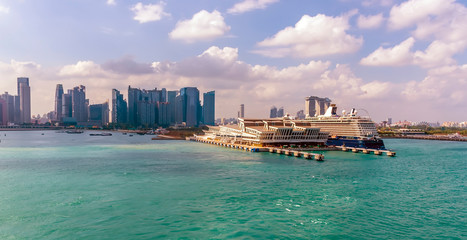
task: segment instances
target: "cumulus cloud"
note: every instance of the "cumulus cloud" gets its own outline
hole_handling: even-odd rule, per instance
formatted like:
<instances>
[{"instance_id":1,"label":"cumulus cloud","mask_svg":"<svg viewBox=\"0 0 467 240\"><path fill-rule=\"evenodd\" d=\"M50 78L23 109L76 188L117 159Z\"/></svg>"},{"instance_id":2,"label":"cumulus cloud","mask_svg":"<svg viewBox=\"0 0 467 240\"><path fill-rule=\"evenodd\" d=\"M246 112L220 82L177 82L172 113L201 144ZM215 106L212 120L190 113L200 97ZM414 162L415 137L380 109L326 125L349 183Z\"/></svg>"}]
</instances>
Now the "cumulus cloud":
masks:
<instances>
[{"instance_id":1,"label":"cumulus cloud","mask_svg":"<svg viewBox=\"0 0 467 240\"><path fill-rule=\"evenodd\" d=\"M405 88L402 94L409 100L413 101L418 100L424 100L431 104L432 103L438 105L462 106L465 107L465 103L467 100L467 92L464 90L467 89L467 64L458 66L454 65L435 68L429 71L427 77L420 82L412 81L406 84Z\"/></svg>"},{"instance_id":2,"label":"cumulus cloud","mask_svg":"<svg viewBox=\"0 0 467 240\"><path fill-rule=\"evenodd\" d=\"M453 56L462 52L467 48L467 30L467 8L453 1L443 1L439 0L431 1L410 0L392 8L388 22L390 28L394 30L416 26L411 37L395 47L387 49L380 48L376 50L367 57L361 60L361 64L379 66L383 65L390 66L395 66L408 64L417 65L426 68L430 68L455 64ZM421 50L411 51L417 42L422 42L427 41L432 41L425 50Z\"/></svg>"},{"instance_id":3,"label":"cumulus cloud","mask_svg":"<svg viewBox=\"0 0 467 240\"><path fill-rule=\"evenodd\" d=\"M412 36L395 47L387 49L379 48L372 53L367 57L362 59L360 63L364 65L383 66L398 66L408 64L416 65L426 68L456 64L453 56L462 52L467 48L467 30L467 9L466 7L451 0L446 1L442 0L427 1L419 0L410 0L392 7L388 23L389 28L393 30L415 27L412 32ZM410 51L416 44L424 41L432 41L425 50Z\"/></svg>"},{"instance_id":4,"label":"cumulus cloud","mask_svg":"<svg viewBox=\"0 0 467 240\"><path fill-rule=\"evenodd\" d=\"M165 2L162 2L162 1L157 4L150 4L144 5L144 4L140 2L133 6L131 9L134 13L135 14L134 19L140 23L144 23L156 21L162 20L161 19L166 16L167 16L171 15L165 12L164 13Z\"/></svg>"},{"instance_id":5,"label":"cumulus cloud","mask_svg":"<svg viewBox=\"0 0 467 240\"><path fill-rule=\"evenodd\" d=\"M224 19L220 12L216 11L210 12L203 10L194 15L192 19L180 21L177 23L175 28L169 35L171 39L180 40L184 41L189 43L197 41L206 41L215 39L222 36L228 32L231 28L224 21Z\"/></svg>"},{"instance_id":6,"label":"cumulus cloud","mask_svg":"<svg viewBox=\"0 0 467 240\"><path fill-rule=\"evenodd\" d=\"M352 53L358 50L363 45L363 38L350 35L346 31L350 28L348 20L353 13L344 16L332 17L320 14L313 17L305 15L292 27L288 27L280 31L273 36L258 43L259 49L254 52L270 57L296 57L300 58L326 56L327 55Z\"/></svg>"},{"instance_id":7,"label":"cumulus cloud","mask_svg":"<svg viewBox=\"0 0 467 240\"><path fill-rule=\"evenodd\" d=\"M414 38L410 37L398 45L391 48L385 48L381 47L376 50L368 56L364 58L359 63L363 65L374 66L401 66L413 63L413 54L411 53L411 49L415 42Z\"/></svg>"},{"instance_id":8,"label":"cumulus cloud","mask_svg":"<svg viewBox=\"0 0 467 240\"><path fill-rule=\"evenodd\" d=\"M250 11L258 9L263 9L267 7L269 5L277 2L280 0L242 0L244 1L235 4L232 8L228 9L227 13L234 14L239 14Z\"/></svg>"},{"instance_id":9,"label":"cumulus cloud","mask_svg":"<svg viewBox=\"0 0 467 240\"><path fill-rule=\"evenodd\" d=\"M99 64L97 64L92 61L79 61L75 64L67 65L61 68L58 74L59 76L74 77L82 77L97 76L101 76L105 75L105 73Z\"/></svg>"},{"instance_id":10,"label":"cumulus cloud","mask_svg":"<svg viewBox=\"0 0 467 240\"><path fill-rule=\"evenodd\" d=\"M357 20L357 24L359 28L364 29L374 29L380 27L383 22L384 18L382 13L375 15L363 16L365 15L360 15Z\"/></svg>"},{"instance_id":11,"label":"cumulus cloud","mask_svg":"<svg viewBox=\"0 0 467 240\"><path fill-rule=\"evenodd\" d=\"M404 28L409 27L417 23L422 22L428 19L432 16L437 16L442 15L450 11L455 0L434 0L430 1L422 0L410 0L395 6L391 10L389 19L388 26L393 29L400 29Z\"/></svg>"},{"instance_id":12,"label":"cumulus cloud","mask_svg":"<svg viewBox=\"0 0 467 240\"><path fill-rule=\"evenodd\" d=\"M116 1L114 0L107 0L106 4L109 5L116 5Z\"/></svg>"}]
</instances>

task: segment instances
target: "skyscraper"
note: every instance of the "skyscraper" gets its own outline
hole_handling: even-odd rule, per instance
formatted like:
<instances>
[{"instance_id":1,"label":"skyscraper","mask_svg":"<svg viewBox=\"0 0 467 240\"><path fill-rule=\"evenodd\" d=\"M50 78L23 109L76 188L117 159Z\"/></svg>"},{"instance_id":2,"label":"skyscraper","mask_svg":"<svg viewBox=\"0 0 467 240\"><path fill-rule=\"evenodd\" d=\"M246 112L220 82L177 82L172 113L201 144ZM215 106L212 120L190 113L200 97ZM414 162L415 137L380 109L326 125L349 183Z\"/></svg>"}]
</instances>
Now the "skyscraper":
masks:
<instances>
[{"instance_id":1,"label":"skyscraper","mask_svg":"<svg viewBox=\"0 0 467 240\"><path fill-rule=\"evenodd\" d=\"M73 87L72 94L72 117L76 119L77 122L87 122L88 118L88 113L86 97L86 90L85 86L81 85L74 88Z\"/></svg>"},{"instance_id":2,"label":"skyscraper","mask_svg":"<svg viewBox=\"0 0 467 240\"><path fill-rule=\"evenodd\" d=\"M92 124L99 126L104 126L108 124L109 122L109 107L108 102L106 102L102 104L94 104L89 106L89 122Z\"/></svg>"},{"instance_id":3,"label":"skyscraper","mask_svg":"<svg viewBox=\"0 0 467 240\"><path fill-rule=\"evenodd\" d=\"M215 125L215 91L209 91L211 92L204 93L203 96L203 123L206 125L211 125L211 126Z\"/></svg>"},{"instance_id":4,"label":"skyscraper","mask_svg":"<svg viewBox=\"0 0 467 240\"><path fill-rule=\"evenodd\" d=\"M169 124L171 125L176 123L176 99L178 92L179 91L167 91L167 101L169 104L168 108L168 112L169 116L168 115L169 120Z\"/></svg>"},{"instance_id":5,"label":"skyscraper","mask_svg":"<svg viewBox=\"0 0 467 240\"><path fill-rule=\"evenodd\" d=\"M326 111L329 107L331 103L331 99L327 98L320 98L316 96L305 97L306 102L305 103L305 114L311 117L319 115L324 115Z\"/></svg>"},{"instance_id":6,"label":"skyscraper","mask_svg":"<svg viewBox=\"0 0 467 240\"><path fill-rule=\"evenodd\" d=\"M277 117L279 118L284 117L284 108L282 107L280 107L277 112Z\"/></svg>"},{"instance_id":7,"label":"skyscraper","mask_svg":"<svg viewBox=\"0 0 467 240\"><path fill-rule=\"evenodd\" d=\"M277 108L274 106L272 106L270 110L270 118L276 118L277 116Z\"/></svg>"},{"instance_id":8,"label":"skyscraper","mask_svg":"<svg viewBox=\"0 0 467 240\"><path fill-rule=\"evenodd\" d=\"M127 103L123 98L123 96L118 90L114 89L112 91L112 122L115 123L125 123L128 121L127 118Z\"/></svg>"},{"instance_id":9,"label":"skyscraper","mask_svg":"<svg viewBox=\"0 0 467 240\"><path fill-rule=\"evenodd\" d=\"M182 107L181 111L182 121L185 122L187 127L198 126L201 119L201 108L199 98L199 90L195 87L186 87L180 89L180 95L181 99Z\"/></svg>"},{"instance_id":10,"label":"skyscraper","mask_svg":"<svg viewBox=\"0 0 467 240\"><path fill-rule=\"evenodd\" d=\"M63 120L63 118L69 118L73 117L72 98L72 90L68 90L68 92L62 96L62 115L61 119Z\"/></svg>"},{"instance_id":11,"label":"skyscraper","mask_svg":"<svg viewBox=\"0 0 467 240\"><path fill-rule=\"evenodd\" d=\"M6 101L2 98L0 98L0 125L4 126L7 125L8 121L8 106L7 101Z\"/></svg>"},{"instance_id":12,"label":"skyscraper","mask_svg":"<svg viewBox=\"0 0 467 240\"><path fill-rule=\"evenodd\" d=\"M62 114L63 96L64 92L62 84L58 84L56 85L55 100L55 107L54 120L59 121L63 120L62 119Z\"/></svg>"},{"instance_id":13,"label":"skyscraper","mask_svg":"<svg viewBox=\"0 0 467 240\"><path fill-rule=\"evenodd\" d=\"M18 78L17 79L18 88L19 104L19 123L30 123L31 121L31 99L29 82L29 78L24 77L20 77Z\"/></svg>"},{"instance_id":14,"label":"skyscraper","mask_svg":"<svg viewBox=\"0 0 467 240\"><path fill-rule=\"evenodd\" d=\"M9 93L7 92L6 92L0 97L6 102L7 106L7 115L8 119L7 122L10 123L15 123L15 96L7 94Z\"/></svg>"},{"instance_id":15,"label":"skyscraper","mask_svg":"<svg viewBox=\"0 0 467 240\"><path fill-rule=\"evenodd\" d=\"M244 104L242 104L241 103L240 108L238 115L239 118L244 118Z\"/></svg>"},{"instance_id":16,"label":"skyscraper","mask_svg":"<svg viewBox=\"0 0 467 240\"><path fill-rule=\"evenodd\" d=\"M157 103L160 98L161 100L161 92L156 89L152 90L142 90L129 86L128 91L128 113L129 123L133 126L137 127L142 126L152 127L156 122L157 112Z\"/></svg>"}]
</instances>

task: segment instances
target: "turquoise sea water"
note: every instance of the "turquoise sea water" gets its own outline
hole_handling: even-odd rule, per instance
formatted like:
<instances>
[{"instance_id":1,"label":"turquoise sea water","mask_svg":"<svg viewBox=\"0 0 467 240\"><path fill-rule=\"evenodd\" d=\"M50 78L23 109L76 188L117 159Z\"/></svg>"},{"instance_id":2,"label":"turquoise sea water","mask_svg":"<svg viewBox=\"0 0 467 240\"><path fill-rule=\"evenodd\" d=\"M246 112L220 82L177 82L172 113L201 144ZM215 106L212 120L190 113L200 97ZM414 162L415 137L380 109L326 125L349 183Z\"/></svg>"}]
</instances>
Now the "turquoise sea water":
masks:
<instances>
[{"instance_id":1,"label":"turquoise sea water","mask_svg":"<svg viewBox=\"0 0 467 240\"><path fill-rule=\"evenodd\" d=\"M31 132L0 132L0 239L265 239L467 239L467 143L434 141L385 139L386 147L397 150L397 157L391 157L338 152L324 152L325 161L321 162L267 153L251 153L192 142L180 141L151 141L151 136L127 136L116 133L110 137L91 137L88 133L76 135L37 131Z\"/></svg>"}]
</instances>

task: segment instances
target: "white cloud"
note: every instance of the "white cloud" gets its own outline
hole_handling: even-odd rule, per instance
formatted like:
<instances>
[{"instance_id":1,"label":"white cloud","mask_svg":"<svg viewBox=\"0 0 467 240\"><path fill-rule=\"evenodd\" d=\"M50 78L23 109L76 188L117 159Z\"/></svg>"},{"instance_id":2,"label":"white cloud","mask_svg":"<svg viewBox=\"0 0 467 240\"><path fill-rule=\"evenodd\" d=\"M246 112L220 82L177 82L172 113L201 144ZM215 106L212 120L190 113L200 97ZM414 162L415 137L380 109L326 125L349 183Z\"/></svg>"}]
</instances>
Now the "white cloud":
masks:
<instances>
[{"instance_id":1,"label":"white cloud","mask_svg":"<svg viewBox=\"0 0 467 240\"><path fill-rule=\"evenodd\" d=\"M140 2L133 6L131 9L134 13L135 14L134 19L140 23L144 23L161 20L164 16L169 16L169 14L165 12L164 11L165 3L161 1L157 4L150 4L144 5Z\"/></svg>"},{"instance_id":2,"label":"white cloud","mask_svg":"<svg viewBox=\"0 0 467 240\"><path fill-rule=\"evenodd\" d=\"M365 93L359 97L365 99L375 99L380 98L378 99L384 98L390 95L391 88L391 83L387 82L373 81L368 83L361 86L361 90Z\"/></svg>"},{"instance_id":3,"label":"white cloud","mask_svg":"<svg viewBox=\"0 0 467 240\"><path fill-rule=\"evenodd\" d=\"M230 30L230 26L227 25L224 21L224 19L220 12L216 11L210 13L205 10L203 10L193 15L192 19L181 21L177 23L175 28L169 35L171 39L180 40L184 41L189 43L197 41L205 41L214 39L222 36Z\"/></svg>"},{"instance_id":4,"label":"white cloud","mask_svg":"<svg viewBox=\"0 0 467 240\"><path fill-rule=\"evenodd\" d=\"M114 0L107 0L106 4L109 5L116 5L116 1Z\"/></svg>"},{"instance_id":5,"label":"white cloud","mask_svg":"<svg viewBox=\"0 0 467 240\"><path fill-rule=\"evenodd\" d=\"M7 7L0 5L0 15L1 13L8 14L10 10L9 7Z\"/></svg>"},{"instance_id":6,"label":"white cloud","mask_svg":"<svg viewBox=\"0 0 467 240\"><path fill-rule=\"evenodd\" d=\"M298 57L302 58L323 56L337 54L353 53L359 49L363 43L363 38L350 35L346 32L350 27L347 19L356 12L352 12L346 16L332 17L320 14L313 17L305 15L292 27L288 27L280 31L273 36L258 43L259 49L254 52L271 57Z\"/></svg>"},{"instance_id":7,"label":"white cloud","mask_svg":"<svg viewBox=\"0 0 467 240\"><path fill-rule=\"evenodd\" d=\"M380 27L383 22L384 18L382 13L379 13L381 14L366 16L360 15L357 20L357 24L359 28L364 29L372 29Z\"/></svg>"},{"instance_id":8,"label":"white cloud","mask_svg":"<svg viewBox=\"0 0 467 240\"><path fill-rule=\"evenodd\" d=\"M76 77L102 76L105 75L105 74L100 65L95 63L92 61L80 61L75 64L67 65L61 68L58 74L59 76Z\"/></svg>"},{"instance_id":9,"label":"white cloud","mask_svg":"<svg viewBox=\"0 0 467 240\"><path fill-rule=\"evenodd\" d=\"M374 66L401 66L413 63L413 55L410 51L413 46L415 42L414 38L410 37L398 45L397 45L392 48L385 48L387 49L381 47L376 50L368 56L364 58L359 63L363 65Z\"/></svg>"},{"instance_id":10,"label":"white cloud","mask_svg":"<svg viewBox=\"0 0 467 240\"><path fill-rule=\"evenodd\" d=\"M420 82L412 81L406 84L405 88L402 94L407 100L414 101L425 101L425 104L432 104L442 106L463 107L464 109L458 109L465 114L465 102L467 101L467 92L464 90L467 89L467 64L459 66L454 65L437 68L435 68L429 71L427 77ZM452 112L453 115L458 113Z\"/></svg>"},{"instance_id":11,"label":"white cloud","mask_svg":"<svg viewBox=\"0 0 467 240\"><path fill-rule=\"evenodd\" d=\"M461 53L467 48L467 16L467 9L466 7L451 0L446 1L440 0L428 1L414 0L410 0L392 8L388 22L388 26L394 30L408 28L415 26L415 30L412 31L412 37L391 49L387 49L379 48L367 57L361 60L361 64L368 65L380 65L395 66L407 64L417 65L426 68L430 68L455 64L454 55ZM416 47L415 43L424 41L432 41L425 50L418 50L414 52L409 49Z\"/></svg>"},{"instance_id":12,"label":"white cloud","mask_svg":"<svg viewBox=\"0 0 467 240\"><path fill-rule=\"evenodd\" d=\"M239 14L250 11L258 9L263 9L267 7L269 5L279 1L280 0L242 0L244 1L235 4L232 8L228 9L227 13L234 14Z\"/></svg>"},{"instance_id":13,"label":"white cloud","mask_svg":"<svg viewBox=\"0 0 467 240\"><path fill-rule=\"evenodd\" d=\"M404 28L409 27L417 23L422 22L428 19L432 16L442 15L450 11L455 0L433 0L429 1L423 0L410 0L398 5L393 7L390 12L390 16L388 26L393 29L400 29Z\"/></svg>"}]
</instances>

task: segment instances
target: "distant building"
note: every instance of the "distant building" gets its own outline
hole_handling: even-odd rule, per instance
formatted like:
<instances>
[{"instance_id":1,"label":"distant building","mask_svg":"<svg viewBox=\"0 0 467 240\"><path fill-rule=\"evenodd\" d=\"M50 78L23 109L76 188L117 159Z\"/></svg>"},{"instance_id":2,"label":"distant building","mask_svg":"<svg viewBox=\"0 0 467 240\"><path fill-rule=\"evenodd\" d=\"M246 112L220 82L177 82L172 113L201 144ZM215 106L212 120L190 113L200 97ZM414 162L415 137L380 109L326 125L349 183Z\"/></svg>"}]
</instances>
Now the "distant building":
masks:
<instances>
[{"instance_id":1,"label":"distant building","mask_svg":"<svg viewBox=\"0 0 467 240\"><path fill-rule=\"evenodd\" d=\"M168 109L168 113L169 125L174 125L176 122L176 98L179 92L177 91L167 91L167 101L169 104Z\"/></svg>"},{"instance_id":2,"label":"distant building","mask_svg":"<svg viewBox=\"0 0 467 240\"><path fill-rule=\"evenodd\" d=\"M8 121L8 105L6 101L4 99L0 98L0 125L4 126L7 125Z\"/></svg>"},{"instance_id":3,"label":"distant building","mask_svg":"<svg viewBox=\"0 0 467 240\"><path fill-rule=\"evenodd\" d=\"M322 98L315 96L305 97L305 115L311 117L319 115L324 115L326 111L329 107L331 103L331 99L327 98Z\"/></svg>"},{"instance_id":4,"label":"distant building","mask_svg":"<svg viewBox=\"0 0 467 240\"><path fill-rule=\"evenodd\" d=\"M16 122L15 119L15 96L7 94L9 93L7 92L6 92L0 97L5 101L7 105L6 107L7 111L6 116L7 114L7 122L12 124Z\"/></svg>"},{"instance_id":5,"label":"distant building","mask_svg":"<svg viewBox=\"0 0 467 240\"><path fill-rule=\"evenodd\" d=\"M180 96L179 94L180 99L178 103L181 104L181 108L178 110L181 110L181 114L182 120L186 125L188 127L198 126L201 120L201 108L199 98L199 90L195 87L186 87L180 89Z\"/></svg>"},{"instance_id":6,"label":"distant building","mask_svg":"<svg viewBox=\"0 0 467 240\"><path fill-rule=\"evenodd\" d=\"M31 99L29 82L29 78L24 77L20 77L18 78L17 79L18 88L19 104L19 110L20 114L19 119L19 123L31 123Z\"/></svg>"},{"instance_id":7,"label":"distant building","mask_svg":"<svg viewBox=\"0 0 467 240\"><path fill-rule=\"evenodd\" d=\"M112 123L127 123L128 121L128 110L127 103L123 98L123 96L118 90L114 89L112 91Z\"/></svg>"},{"instance_id":8,"label":"distant building","mask_svg":"<svg viewBox=\"0 0 467 240\"><path fill-rule=\"evenodd\" d=\"M274 106L272 106L270 110L270 118L276 118L277 116L277 108Z\"/></svg>"},{"instance_id":9,"label":"distant building","mask_svg":"<svg viewBox=\"0 0 467 240\"><path fill-rule=\"evenodd\" d=\"M392 124L392 118L387 118L387 124L390 125Z\"/></svg>"},{"instance_id":10,"label":"distant building","mask_svg":"<svg viewBox=\"0 0 467 240\"><path fill-rule=\"evenodd\" d=\"M89 106L89 123L90 125L99 126L99 127L107 125L109 122L109 105L107 101L106 103L100 104L94 104Z\"/></svg>"},{"instance_id":11,"label":"distant building","mask_svg":"<svg viewBox=\"0 0 467 240\"><path fill-rule=\"evenodd\" d=\"M238 113L238 117L240 118L244 118L245 114L244 113L244 104L241 104L240 107L240 109Z\"/></svg>"},{"instance_id":12,"label":"distant building","mask_svg":"<svg viewBox=\"0 0 467 240\"><path fill-rule=\"evenodd\" d=\"M87 122L88 120L88 101L86 101L86 90L85 86L81 85L74 88L73 89L71 93L72 101L72 117L75 118L78 123L83 122Z\"/></svg>"},{"instance_id":13,"label":"distant building","mask_svg":"<svg viewBox=\"0 0 467 240\"><path fill-rule=\"evenodd\" d=\"M54 115L53 120L58 121L60 122L62 119L62 112L63 98L64 92L62 84L57 84L56 86L55 99L55 103L54 108L55 111Z\"/></svg>"},{"instance_id":14,"label":"distant building","mask_svg":"<svg viewBox=\"0 0 467 240\"><path fill-rule=\"evenodd\" d=\"M203 123L206 125L211 125L211 126L215 125L215 91L209 91L211 92L204 93L203 96Z\"/></svg>"},{"instance_id":15,"label":"distant building","mask_svg":"<svg viewBox=\"0 0 467 240\"><path fill-rule=\"evenodd\" d=\"M61 114L62 123L64 120L62 119L67 118L67 120L68 120L73 117L72 98L72 90L68 90L68 92L62 96L62 108ZM76 119L73 120L76 121Z\"/></svg>"},{"instance_id":16,"label":"distant building","mask_svg":"<svg viewBox=\"0 0 467 240\"><path fill-rule=\"evenodd\" d=\"M170 126L170 113L169 115L170 107L170 103L166 102L157 102L157 125L165 127Z\"/></svg>"},{"instance_id":17,"label":"distant building","mask_svg":"<svg viewBox=\"0 0 467 240\"><path fill-rule=\"evenodd\" d=\"M277 112L277 117L279 118L284 117L284 108L282 107L280 107Z\"/></svg>"},{"instance_id":18,"label":"distant building","mask_svg":"<svg viewBox=\"0 0 467 240\"><path fill-rule=\"evenodd\" d=\"M301 119L305 119L305 117L304 110L299 110L296 115L296 119L303 120Z\"/></svg>"}]
</instances>

